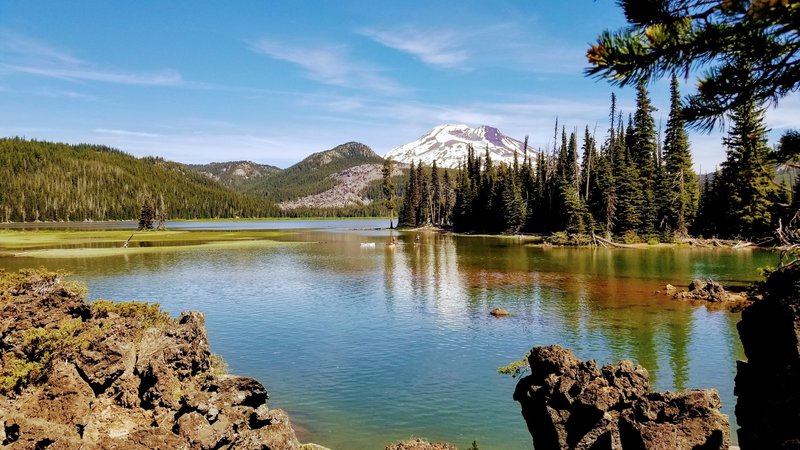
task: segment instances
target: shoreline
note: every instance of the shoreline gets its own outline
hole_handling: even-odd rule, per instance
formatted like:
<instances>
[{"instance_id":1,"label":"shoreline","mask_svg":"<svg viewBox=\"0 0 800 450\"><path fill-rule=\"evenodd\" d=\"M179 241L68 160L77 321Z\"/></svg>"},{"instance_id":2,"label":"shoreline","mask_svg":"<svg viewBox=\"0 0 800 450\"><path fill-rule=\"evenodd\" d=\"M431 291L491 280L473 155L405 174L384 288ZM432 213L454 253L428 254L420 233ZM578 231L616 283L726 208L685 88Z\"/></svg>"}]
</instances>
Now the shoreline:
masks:
<instances>
[{"instance_id":1,"label":"shoreline","mask_svg":"<svg viewBox=\"0 0 800 450\"><path fill-rule=\"evenodd\" d=\"M780 246L765 246L746 241L733 241L714 238L705 238L689 237L673 242L660 242L652 244L647 242L643 242L628 244L614 241L610 248L599 245L585 244L580 245L562 244L556 244L546 241L555 234L527 234L523 233L515 234L500 234L469 232L456 232L451 229L432 226L425 226L412 228L394 228L393 231L407 232L430 233L448 234L461 237L485 237L524 241L529 241L526 246L545 248L579 248L594 249L601 248L612 249L616 248L621 249L685 248L704 249L724 249L739 250L748 249L771 250L780 249ZM591 235L583 235L587 238L591 239Z\"/></svg>"},{"instance_id":2,"label":"shoreline","mask_svg":"<svg viewBox=\"0 0 800 450\"><path fill-rule=\"evenodd\" d=\"M388 217L372 216L363 217L359 216L348 217L346 216L315 216L313 217L273 217L235 218L181 218L169 219L166 223L185 223L208 222L220 223L231 222L266 222L289 221L325 221L368 220L388 220ZM130 223L133 224L138 224L138 218L133 218L129 219L109 220L57 221L6 222L0 221L0 229L7 228L11 229L22 228L26 226L34 226L43 225L47 227L53 227L61 225L66 226L74 226L78 227L83 225L122 224Z\"/></svg>"}]
</instances>

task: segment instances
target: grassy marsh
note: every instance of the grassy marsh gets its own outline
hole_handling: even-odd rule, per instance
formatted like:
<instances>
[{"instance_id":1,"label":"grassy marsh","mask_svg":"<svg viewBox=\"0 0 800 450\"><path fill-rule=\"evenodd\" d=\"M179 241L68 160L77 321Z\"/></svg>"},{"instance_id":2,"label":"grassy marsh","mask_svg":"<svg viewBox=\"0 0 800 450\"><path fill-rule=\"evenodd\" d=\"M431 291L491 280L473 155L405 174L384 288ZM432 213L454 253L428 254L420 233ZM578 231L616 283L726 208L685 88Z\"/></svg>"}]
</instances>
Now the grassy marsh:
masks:
<instances>
[{"instance_id":1,"label":"grassy marsh","mask_svg":"<svg viewBox=\"0 0 800 450\"><path fill-rule=\"evenodd\" d=\"M0 230L0 255L40 258L84 258L180 251L266 247L280 245L291 245L300 243L276 239L289 237L290 232L275 230L226 231L138 231L122 230L100 231L56 231L42 230L30 231ZM127 248L122 245L133 235Z\"/></svg>"}]
</instances>

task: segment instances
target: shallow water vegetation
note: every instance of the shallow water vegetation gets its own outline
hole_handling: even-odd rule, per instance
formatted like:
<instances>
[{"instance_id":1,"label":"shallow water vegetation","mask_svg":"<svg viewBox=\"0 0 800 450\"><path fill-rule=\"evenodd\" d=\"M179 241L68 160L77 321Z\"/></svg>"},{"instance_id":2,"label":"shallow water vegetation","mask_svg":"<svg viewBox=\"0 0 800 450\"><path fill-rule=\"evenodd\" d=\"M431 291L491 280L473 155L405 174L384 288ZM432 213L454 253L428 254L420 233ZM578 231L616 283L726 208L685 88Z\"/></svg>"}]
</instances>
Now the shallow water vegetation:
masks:
<instances>
[{"instance_id":1,"label":"shallow water vegetation","mask_svg":"<svg viewBox=\"0 0 800 450\"><path fill-rule=\"evenodd\" d=\"M133 232L129 230L101 231L55 231L5 230L0 232L0 254L39 258L84 258L156 253L183 250L209 250L296 244L296 242L277 240L289 236L290 232L271 230L224 231L209 231L203 230L193 231ZM130 237L128 247L123 246Z\"/></svg>"},{"instance_id":2,"label":"shallow water vegetation","mask_svg":"<svg viewBox=\"0 0 800 450\"><path fill-rule=\"evenodd\" d=\"M530 369L528 361L531 352L530 350L520 359L512 362L505 366L499 367L497 370L498 374L511 376L512 378L516 378L524 376Z\"/></svg>"}]
</instances>

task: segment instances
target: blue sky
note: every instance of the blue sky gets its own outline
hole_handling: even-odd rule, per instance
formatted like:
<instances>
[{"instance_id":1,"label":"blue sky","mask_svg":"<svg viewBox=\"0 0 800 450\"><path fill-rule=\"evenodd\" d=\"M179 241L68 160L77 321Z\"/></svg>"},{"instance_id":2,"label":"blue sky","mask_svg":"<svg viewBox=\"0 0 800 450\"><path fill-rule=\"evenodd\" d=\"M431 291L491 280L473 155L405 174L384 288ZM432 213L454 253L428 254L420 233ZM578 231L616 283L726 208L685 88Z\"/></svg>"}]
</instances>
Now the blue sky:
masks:
<instances>
[{"instance_id":1,"label":"blue sky","mask_svg":"<svg viewBox=\"0 0 800 450\"><path fill-rule=\"evenodd\" d=\"M322 1L94 1L56 2L0 0L0 134L73 143L86 142L110 145L137 156L154 155L189 163L245 159L286 167L313 153L353 140L367 144L380 154L413 140L440 123L490 124L518 140L529 134L531 146L544 148L552 139L554 118L571 129L588 125L604 134L610 93L615 90L624 111L632 112L635 92L582 76L586 50L602 29L624 26L623 16L613 0L452 2ZM697 168L709 171L725 158L719 134L691 135ZM792 96L767 115L773 138L800 121L800 100ZM663 80L651 85L656 122L667 119L668 82Z\"/></svg>"}]
</instances>

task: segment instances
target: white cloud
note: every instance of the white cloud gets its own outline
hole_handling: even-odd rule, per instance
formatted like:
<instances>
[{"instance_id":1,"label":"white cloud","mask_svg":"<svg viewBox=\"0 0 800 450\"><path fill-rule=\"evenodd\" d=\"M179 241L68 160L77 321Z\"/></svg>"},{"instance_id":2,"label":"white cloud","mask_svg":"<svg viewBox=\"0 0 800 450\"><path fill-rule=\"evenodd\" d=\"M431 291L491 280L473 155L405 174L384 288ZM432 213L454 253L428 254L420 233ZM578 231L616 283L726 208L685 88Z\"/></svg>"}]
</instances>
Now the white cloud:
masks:
<instances>
[{"instance_id":1,"label":"white cloud","mask_svg":"<svg viewBox=\"0 0 800 450\"><path fill-rule=\"evenodd\" d=\"M582 70L585 65L585 48L558 41L545 34L529 22L503 21L491 24L469 25L445 30L437 29L437 25L408 25L401 27L372 27L356 29L357 33L387 47L410 54L426 64L437 68L470 71L482 68L492 68L542 74L569 74L582 77Z\"/></svg>"},{"instance_id":2,"label":"white cloud","mask_svg":"<svg viewBox=\"0 0 800 450\"><path fill-rule=\"evenodd\" d=\"M126 71L101 67L91 64L76 57L66 51L37 40L8 31L0 31L0 56L4 61L0 66L5 72L14 72L72 81L95 81L119 84L154 86L177 86L184 83L180 73L174 70L164 70L153 72Z\"/></svg>"},{"instance_id":3,"label":"white cloud","mask_svg":"<svg viewBox=\"0 0 800 450\"><path fill-rule=\"evenodd\" d=\"M785 97L779 101L777 107L770 109L766 112L767 122L770 127L774 130L796 129L800 128L800 94L794 93Z\"/></svg>"},{"instance_id":4,"label":"white cloud","mask_svg":"<svg viewBox=\"0 0 800 450\"><path fill-rule=\"evenodd\" d=\"M357 32L387 47L407 53L418 58L425 63L439 68L455 68L464 69L469 56L467 51L460 46L460 39L453 33L440 32L438 33L409 27L401 30L383 31L372 28L361 29Z\"/></svg>"},{"instance_id":5,"label":"white cloud","mask_svg":"<svg viewBox=\"0 0 800 450\"><path fill-rule=\"evenodd\" d=\"M145 132L131 131L128 130L116 129L97 128L92 131L96 133L116 135L119 136L151 137L159 137L159 134Z\"/></svg>"},{"instance_id":6,"label":"white cloud","mask_svg":"<svg viewBox=\"0 0 800 450\"><path fill-rule=\"evenodd\" d=\"M148 74L142 73L130 73L67 68L55 68L24 66L6 64L2 64L0 67L17 72L68 80L98 81L121 84L136 85L159 86L177 86L182 84L182 77L178 72L171 70Z\"/></svg>"},{"instance_id":7,"label":"white cloud","mask_svg":"<svg viewBox=\"0 0 800 450\"><path fill-rule=\"evenodd\" d=\"M39 60L51 62L57 62L70 65L75 65L82 64L82 61L68 52L54 47L43 42L6 30L0 31L0 50L4 53L11 53L16 54L30 60Z\"/></svg>"},{"instance_id":8,"label":"white cloud","mask_svg":"<svg viewBox=\"0 0 800 450\"><path fill-rule=\"evenodd\" d=\"M331 46L307 47L291 46L267 39L261 39L250 44L253 51L275 59L292 63L302 68L311 79L322 83L350 88L363 88L388 94L398 94L406 91L399 84L389 78L384 76L378 68L362 62L356 61L349 57L345 46Z\"/></svg>"}]
</instances>

